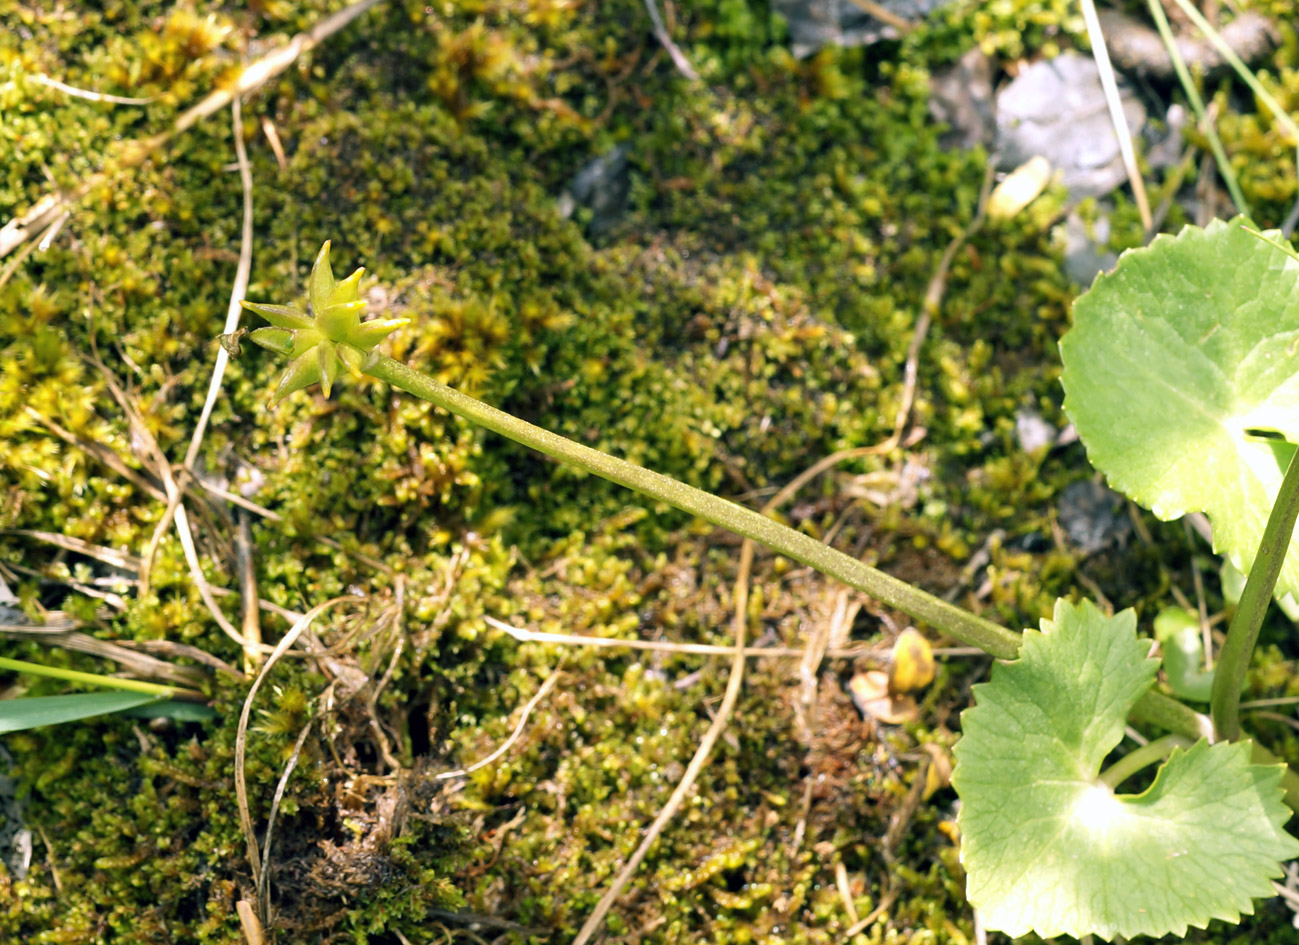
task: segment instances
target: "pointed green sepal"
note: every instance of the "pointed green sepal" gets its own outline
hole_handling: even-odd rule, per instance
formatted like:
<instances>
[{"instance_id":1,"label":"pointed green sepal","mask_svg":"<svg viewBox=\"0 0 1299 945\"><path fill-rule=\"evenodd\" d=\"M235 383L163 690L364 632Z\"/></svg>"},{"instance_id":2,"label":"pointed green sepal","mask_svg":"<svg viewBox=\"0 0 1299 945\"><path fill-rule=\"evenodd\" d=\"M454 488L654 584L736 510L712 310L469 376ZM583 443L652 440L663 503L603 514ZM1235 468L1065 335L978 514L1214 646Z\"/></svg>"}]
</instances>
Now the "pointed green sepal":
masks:
<instances>
[{"instance_id":1,"label":"pointed green sepal","mask_svg":"<svg viewBox=\"0 0 1299 945\"><path fill-rule=\"evenodd\" d=\"M251 302L241 301L243 307L257 314L274 326L283 329L293 330L313 327L312 319L304 312L299 309L287 306Z\"/></svg>"},{"instance_id":2,"label":"pointed green sepal","mask_svg":"<svg viewBox=\"0 0 1299 945\"><path fill-rule=\"evenodd\" d=\"M290 354L293 348L294 332L278 327L264 327L250 331L247 336L249 340L262 347L280 354Z\"/></svg>"},{"instance_id":3,"label":"pointed green sepal","mask_svg":"<svg viewBox=\"0 0 1299 945\"><path fill-rule=\"evenodd\" d=\"M340 343L337 347L336 352L340 360L354 379L360 379L363 375L362 369L366 356L364 352L346 343Z\"/></svg>"},{"instance_id":4,"label":"pointed green sepal","mask_svg":"<svg viewBox=\"0 0 1299 945\"><path fill-rule=\"evenodd\" d=\"M327 337L340 341L346 340L360 323L360 317L364 312L367 302L359 300L350 302L331 304L318 313L317 324Z\"/></svg>"},{"instance_id":5,"label":"pointed green sepal","mask_svg":"<svg viewBox=\"0 0 1299 945\"><path fill-rule=\"evenodd\" d=\"M339 360L334 351L334 345L322 344L316 347L320 373L320 381L322 389L326 398L330 397L333 384L337 377L339 368Z\"/></svg>"},{"instance_id":6,"label":"pointed green sepal","mask_svg":"<svg viewBox=\"0 0 1299 945\"><path fill-rule=\"evenodd\" d=\"M294 358L305 354L314 347L326 341L325 336L319 331L314 328L293 332L293 347L290 353Z\"/></svg>"},{"instance_id":7,"label":"pointed green sepal","mask_svg":"<svg viewBox=\"0 0 1299 945\"><path fill-rule=\"evenodd\" d=\"M318 318L321 311L330 304L336 283L333 275L329 257L330 241L326 241L322 246L314 263L310 279L309 293L312 315Z\"/></svg>"},{"instance_id":8,"label":"pointed green sepal","mask_svg":"<svg viewBox=\"0 0 1299 945\"><path fill-rule=\"evenodd\" d=\"M292 360L282 373L278 384L272 396L272 403L277 404L288 395L321 381L321 367L317 353L312 349Z\"/></svg>"},{"instance_id":9,"label":"pointed green sepal","mask_svg":"<svg viewBox=\"0 0 1299 945\"><path fill-rule=\"evenodd\" d=\"M337 283L334 289L331 300L333 304L352 302L359 300L359 284L365 271L364 267L360 267L345 279Z\"/></svg>"},{"instance_id":10,"label":"pointed green sepal","mask_svg":"<svg viewBox=\"0 0 1299 945\"><path fill-rule=\"evenodd\" d=\"M364 351L368 351L372 349L392 332L410 323L409 319L379 319L363 322L352 332L349 341L358 348Z\"/></svg>"}]
</instances>

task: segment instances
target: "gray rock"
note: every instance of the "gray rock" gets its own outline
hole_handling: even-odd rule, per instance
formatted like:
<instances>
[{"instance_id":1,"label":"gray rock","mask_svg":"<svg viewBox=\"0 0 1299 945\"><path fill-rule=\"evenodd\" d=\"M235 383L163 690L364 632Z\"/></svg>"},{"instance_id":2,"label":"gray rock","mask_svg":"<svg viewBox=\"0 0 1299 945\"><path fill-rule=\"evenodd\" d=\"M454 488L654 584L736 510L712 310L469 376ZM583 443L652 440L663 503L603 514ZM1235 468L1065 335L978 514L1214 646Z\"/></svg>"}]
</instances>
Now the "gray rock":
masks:
<instances>
[{"instance_id":1,"label":"gray rock","mask_svg":"<svg viewBox=\"0 0 1299 945\"><path fill-rule=\"evenodd\" d=\"M1070 484L1060 495L1057 509L1059 522L1069 540L1085 555L1091 555L1110 547L1119 547L1126 543L1132 531L1132 525L1127 513L1123 497L1100 483L1090 480L1083 480Z\"/></svg>"},{"instance_id":2,"label":"gray rock","mask_svg":"<svg viewBox=\"0 0 1299 945\"><path fill-rule=\"evenodd\" d=\"M1064 243L1064 267L1068 277L1084 288L1089 287L1099 273L1113 268L1117 263L1117 255L1106 246L1111 232L1108 216L1101 216L1090 226L1075 212L1070 212L1058 232L1062 235Z\"/></svg>"},{"instance_id":3,"label":"gray rock","mask_svg":"<svg viewBox=\"0 0 1299 945\"><path fill-rule=\"evenodd\" d=\"M1107 194L1126 179L1117 137L1112 126L1097 70L1092 58L1069 50L1052 60L1035 63L1017 76L997 97L997 144L999 169L1012 170L1036 155L1044 157L1059 172L1072 200ZM1119 81L1124 113L1130 131L1135 135L1145 122L1146 111L1127 82Z\"/></svg>"},{"instance_id":4,"label":"gray rock","mask_svg":"<svg viewBox=\"0 0 1299 945\"><path fill-rule=\"evenodd\" d=\"M1015 416L1016 437L1020 448L1027 453L1033 453L1048 448L1054 443L1056 436L1055 428L1034 411L1026 408L1017 412Z\"/></svg>"},{"instance_id":5,"label":"gray rock","mask_svg":"<svg viewBox=\"0 0 1299 945\"><path fill-rule=\"evenodd\" d=\"M563 217L570 218L579 207L592 212L586 229L589 235L597 236L606 232L619 222L625 210L630 187L629 161L630 145L624 141L604 155L594 158L579 170L559 198L559 211Z\"/></svg>"},{"instance_id":6,"label":"gray rock","mask_svg":"<svg viewBox=\"0 0 1299 945\"><path fill-rule=\"evenodd\" d=\"M950 126L942 136L939 143L944 147L970 149L980 144L991 150L997 134L996 105L992 83L992 63L978 47L970 49L958 62L931 74L929 110L935 121Z\"/></svg>"},{"instance_id":7,"label":"gray rock","mask_svg":"<svg viewBox=\"0 0 1299 945\"><path fill-rule=\"evenodd\" d=\"M897 38L898 33L895 27L871 15L850 0L773 0L772 9L785 19L790 33L792 53L800 59L810 55L827 45L850 46L868 45L883 39ZM952 0L877 0L878 6L904 21L917 21Z\"/></svg>"}]
</instances>

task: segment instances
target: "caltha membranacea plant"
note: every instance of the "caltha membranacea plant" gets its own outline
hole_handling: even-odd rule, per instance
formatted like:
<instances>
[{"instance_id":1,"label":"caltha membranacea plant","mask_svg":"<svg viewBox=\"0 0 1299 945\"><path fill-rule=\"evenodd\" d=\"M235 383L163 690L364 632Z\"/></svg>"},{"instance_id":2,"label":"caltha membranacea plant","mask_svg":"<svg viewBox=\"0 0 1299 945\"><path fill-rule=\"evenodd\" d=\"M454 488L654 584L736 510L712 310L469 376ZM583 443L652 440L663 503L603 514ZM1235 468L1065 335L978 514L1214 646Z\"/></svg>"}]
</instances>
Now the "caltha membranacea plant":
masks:
<instances>
[{"instance_id":1,"label":"caltha membranacea plant","mask_svg":"<svg viewBox=\"0 0 1299 945\"><path fill-rule=\"evenodd\" d=\"M319 382L326 397L330 395L333 383L343 370L358 379L378 343L396 329L409 323L407 319L382 319L362 320L368 302L360 297L359 286L364 271L361 267L341 282L335 280L329 258L330 241L322 245L313 266L309 286L309 313L290 306L242 301L242 305L268 321L271 326L252 330L247 337L262 347L292 358L280 375L273 394L274 402Z\"/></svg>"},{"instance_id":2,"label":"caltha membranacea plant","mask_svg":"<svg viewBox=\"0 0 1299 945\"><path fill-rule=\"evenodd\" d=\"M953 781L962 801L960 825L968 894L988 928L1019 934L1120 936L1178 934L1216 918L1235 922L1271 891L1284 861L1299 854L1299 842L1285 832L1284 780L1299 780L1257 746L1217 731L1192 709L1154 690L1156 666L1129 610L1109 618L1089 603L1058 602L1053 619L1022 636L916 588L760 513L545 430L468 396L374 349L401 321L362 321L356 274L337 285L329 272L327 243L313 271L310 293L313 319L292 308L244 303L275 326L250 333L253 341L293 358L276 389L279 397L319 381L327 391L341 367L370 376L517 442L762 543L1001 661L964 716ZM1218 328L1181 326L1193 338L1221 337L1224 356L1257 351L1289 350L1299 318L1299 300L1288 317L1276 323L1261 305L1233 303ZM1153 332L1155 288L1133 284L1133 275L1177 246L1205 242L1194 236L1156 242L1148 256L1136 253L1091 291L1102 311L1133 309ZM1228 293L1189 280L1189 270L1214 280L1222 259L1239 258L1241 247L1202 246L1202 267L1173 266L1157 284L1196 294L1196 305L1165 290L1174 313L1199 309ZM1287 547L1299 506L1299 459L1282 487L1296 495L1263 512L1266 547ZM1100 394L1127 398L1112 410L1110 425L1139 414L1129 378L1081 373ZM1250 369L1225 372L1252 389L1281 382L1280 392L1299 399L1299 372L1261 369L1246 357ZM1132 718L1170 731L1100 771ZM1233 661L1225 648L1213 684L1237 697L1258 623L1242 656ZM1115 792L1131 774L1163 761L1150 786L1133 795ZM1265 604L1281 569L1279 559L1248 577ZM1070 343L1106 372L1115 361L1100 346ZM1264 423L1264 415L1251 408L1232 427L1242 435ZM1065 373L1071 399L1088 386L1074 379L1081 365L1066 357ZM1243 292L1266 282L1257 271L1231 282ZM1285 330L1263 345L1243 328L1271 331L1273 325ZM1206 379L1196 376L1186 402L1199 405ZM1211 401L1240 406L1247 398L1235 391ZM1088 304L1078 303L1074 332L1087 322ZM1230 231L1223 226L1203 232L1214 242ZM1081 436L1088 443L1084 414L1074 413ZM1141 439L1131 447L1150 455L1151 443ZM1299 807L1299 785L1292 784L1292 803ZM1153 335L1171 350L1167 331ZM1162 397L1171 381L1150 388ZM1176 455L1194 453L1203 438Z\"/></svg>"}]
</instances>

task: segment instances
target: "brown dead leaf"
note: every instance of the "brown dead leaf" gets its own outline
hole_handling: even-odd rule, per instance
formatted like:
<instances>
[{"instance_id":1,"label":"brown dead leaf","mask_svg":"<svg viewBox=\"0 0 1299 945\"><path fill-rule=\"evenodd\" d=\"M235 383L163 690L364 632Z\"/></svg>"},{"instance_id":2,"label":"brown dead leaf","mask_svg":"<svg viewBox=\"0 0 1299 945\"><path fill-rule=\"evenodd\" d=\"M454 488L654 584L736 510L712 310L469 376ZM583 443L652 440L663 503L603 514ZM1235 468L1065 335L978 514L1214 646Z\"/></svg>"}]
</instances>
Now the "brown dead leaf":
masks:
<instances>
[{"instance_id":1,"label":"brown dead leaf","mask_svg":"<svg viewBox=\"0 0 1299 945\"><path fill-rule=\"evenodd\" d=\"M889 674L876 670L855 674L849 682L849 691L856 707L863 716L889 724L901 724L915 719L917 715L917 706L913 698L907 695L890 695Z\"/></svg>"}]
</instances>

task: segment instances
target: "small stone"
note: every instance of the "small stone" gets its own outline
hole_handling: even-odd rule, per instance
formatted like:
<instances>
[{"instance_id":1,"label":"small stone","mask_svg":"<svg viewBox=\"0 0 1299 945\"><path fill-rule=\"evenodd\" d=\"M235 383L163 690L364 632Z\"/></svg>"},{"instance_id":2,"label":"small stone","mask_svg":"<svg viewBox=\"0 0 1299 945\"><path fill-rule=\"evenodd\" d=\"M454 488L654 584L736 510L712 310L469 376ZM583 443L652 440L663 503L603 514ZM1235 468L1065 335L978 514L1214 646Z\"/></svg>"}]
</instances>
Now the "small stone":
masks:
<instances>
[{"instance_id":1,"label":"small stone","mask_svg":"<svg viewBox=\"0 0 1299 945\"><path fill-rule=\"evenodd\" d=\"M1100 483L1090 480L1083 480L1071 484L1061 492L1058 507L1059 522L1069 540L1085 555L1091 555L1111 547L1121 547L1131 535L1132 525L1127 514L1123 497Z\"/></svg>"},{"instance_id":2,"label":"small stone","mask_svg":"<svg viewBox=\"0 0 1299 945\"><path fill-rule=\"evenodd\" d=\"M1020 449L1027 453L1032 454L1047 448L1053 443L1056 437L1056 429L1035 412L1026 408L1015 413L1015 424L1016 436Z\"/></svg>"}]
</instances>

